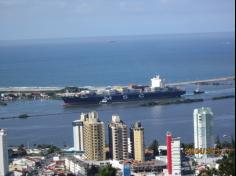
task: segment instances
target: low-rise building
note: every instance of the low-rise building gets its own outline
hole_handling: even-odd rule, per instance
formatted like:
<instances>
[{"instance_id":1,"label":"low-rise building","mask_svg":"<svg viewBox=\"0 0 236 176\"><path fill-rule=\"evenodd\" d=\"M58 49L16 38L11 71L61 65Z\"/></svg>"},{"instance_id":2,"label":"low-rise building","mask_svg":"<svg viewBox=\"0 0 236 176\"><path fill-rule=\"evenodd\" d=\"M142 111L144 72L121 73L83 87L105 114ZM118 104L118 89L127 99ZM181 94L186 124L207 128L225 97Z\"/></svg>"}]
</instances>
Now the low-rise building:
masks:
<instances>
[{"instance_id":1,"label":"low-rise building","mask_svg":"<svg viewBox=\"0 0 236 176\"><path fill-rule=\"evenodd\" d=\"M132 176L133 175L145 175L150 174L148 175L153 174L161 174L164 168L165 170L166 166L166 163L162 161L156 160L151 160L153 161L137 162L133 162L131 165Z\"/></svg>"},{"instance_id":2,"label":"low-rise building","mask_svg":"<svg viewBox=\"0 0 236 176\"><path fill-rule=\"evenodd\" d=\"M89 160L84 160L83 158L76 156L69 156L65 158L65 166L67 170L74 174L83 175L83 176L87 175L88 170L92 168L90 167L94 167L99 168L105 166L109 164L113 166L112 167L116 168L118 172L118 174L122 172L123 168L123 162L122 162L115 160L105 160L101 161Z\"/></svg>"}]
</instances>

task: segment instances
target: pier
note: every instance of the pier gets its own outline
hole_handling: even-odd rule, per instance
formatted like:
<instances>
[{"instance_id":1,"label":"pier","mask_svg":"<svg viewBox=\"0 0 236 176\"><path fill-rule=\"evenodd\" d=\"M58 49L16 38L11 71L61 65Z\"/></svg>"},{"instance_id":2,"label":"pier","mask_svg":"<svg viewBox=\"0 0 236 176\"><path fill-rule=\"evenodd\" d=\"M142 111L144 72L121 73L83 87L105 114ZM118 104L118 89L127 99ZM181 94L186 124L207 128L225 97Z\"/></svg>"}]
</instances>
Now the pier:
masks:
<instances>
[{"instance_id":1,"label":"pier","mask_svg":"<svg viewBox=\"0 0 236 176\"><path fill-rule=\"evenodd\" d=\"M198 80L188 81L173 83L168 83L165 85L170 86L179 86L191 84L202 84L213 83L217 82L226 81L235 80L235 76L230 76L232 77L223 77L210 79L202 80Z\"/></svg>"}]
</instances>

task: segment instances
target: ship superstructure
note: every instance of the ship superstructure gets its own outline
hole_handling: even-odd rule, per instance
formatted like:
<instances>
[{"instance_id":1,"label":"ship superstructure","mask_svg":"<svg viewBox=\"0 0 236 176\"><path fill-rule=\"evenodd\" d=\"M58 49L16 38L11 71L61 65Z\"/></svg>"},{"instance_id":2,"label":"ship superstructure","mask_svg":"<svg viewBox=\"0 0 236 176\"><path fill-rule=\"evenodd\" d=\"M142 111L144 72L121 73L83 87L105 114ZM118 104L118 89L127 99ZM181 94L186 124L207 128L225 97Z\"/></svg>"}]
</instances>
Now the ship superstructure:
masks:
<instances>
[{"instance_id":1,"label":"ship superstructure","mask_svg":"<svg viewBox=\"0 0 236 176\"><path fill-rule=\"evenodd\" d=\"M159 74L157 76L151 79L151 85L149 86L131 84L128 86L118 86L108 87L101 89L84 88L77 92L72 93L66 92L68 93L63 94L62 98L66 104L104 104L118 102L140 101L145 100L157 100L169 98L175 98L179 97L184 94L185 94L185 90L180 89L175 87L170 87L166 86L164 80L160 78Z\"/></svg>"}]
</instances>

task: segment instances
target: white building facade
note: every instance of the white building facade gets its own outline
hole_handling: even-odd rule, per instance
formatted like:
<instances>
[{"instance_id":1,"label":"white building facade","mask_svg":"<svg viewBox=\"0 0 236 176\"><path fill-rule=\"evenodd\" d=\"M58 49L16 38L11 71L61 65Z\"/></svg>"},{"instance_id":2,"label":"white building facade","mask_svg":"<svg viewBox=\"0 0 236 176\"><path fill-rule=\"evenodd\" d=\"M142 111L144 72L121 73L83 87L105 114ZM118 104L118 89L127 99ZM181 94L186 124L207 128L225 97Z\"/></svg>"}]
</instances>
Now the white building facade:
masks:
<instances>
[{"instance_id":1,"label":"white building facade","mask_svg":"<svg viewBox=\"0 0 236 176\"><path fill-rule=\"evenodd\" d=\"M5 129L0 129L0 176L5 176L7 175L9 166L8 165L8 154L7 139L7 133Z\"/></svg>"},{"instance_id":2,"label":"white building facade","mask_svg":"<svg viewBox=\"0 0 236 176\"><path fill-rule=\"evenodd\" d=\"M83 121L79 120L74 121L72 122L73 130L73 134L74 146L74 150L77 151L84 151L84 139L83 134L84 136L83 132L84 128Z\"/></svg>"},{"instance_id":3,"label":"white building facade","mask_svg":"<svg viewBox=\"0 0 236 176\"><path fill-rule=\"evenodd\" d=\"M203 108L195 109L193 113L194 129L194 140L195 156L197 158L208 158L207 149L215 147L214 146L214 139L212 130L213 126L213 114L211 109L202 107Z\"/></svg>"},{"instance_id":4,"label":"white building facade","mask_svg":"<svg viewBox=\"0 0 236 176\"><path fill-rule=\"evenodd\" d=\"M171 147L172 164L172 175L180 176L181 174L181 150L180 143L180 139L179 137L177 138L172 138Z\"/></svg>"}]
</instances>

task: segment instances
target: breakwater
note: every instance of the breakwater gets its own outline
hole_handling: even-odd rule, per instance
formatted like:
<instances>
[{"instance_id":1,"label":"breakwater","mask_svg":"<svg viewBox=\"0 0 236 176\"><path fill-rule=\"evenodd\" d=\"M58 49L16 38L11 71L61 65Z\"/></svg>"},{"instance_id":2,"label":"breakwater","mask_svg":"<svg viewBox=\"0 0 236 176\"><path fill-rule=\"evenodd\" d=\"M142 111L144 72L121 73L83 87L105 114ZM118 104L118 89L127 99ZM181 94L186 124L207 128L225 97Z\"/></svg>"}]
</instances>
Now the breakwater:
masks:
<instances>
[{"instance_id":1,"label":"breakwater","mask_svg":"<svg viewBox=\"0 0 236 176\"><path fill-rule=\"evenodd\" d=\"M35 92L57 92L62 90L66 88L67 87L0 87L0 94L2 91L2 93L6 92L10 93L17 93ZM223 77L210 79L200 80L193 80L180 82L172 83L168 83L165 85L170 86L177 86L191 84L200 84L215 83L225 81L230 81L235 80L235 76L232 76L228 77ZM93 88L97 89L100 87L95 87Z\"/></svg>"}]
</instances>

